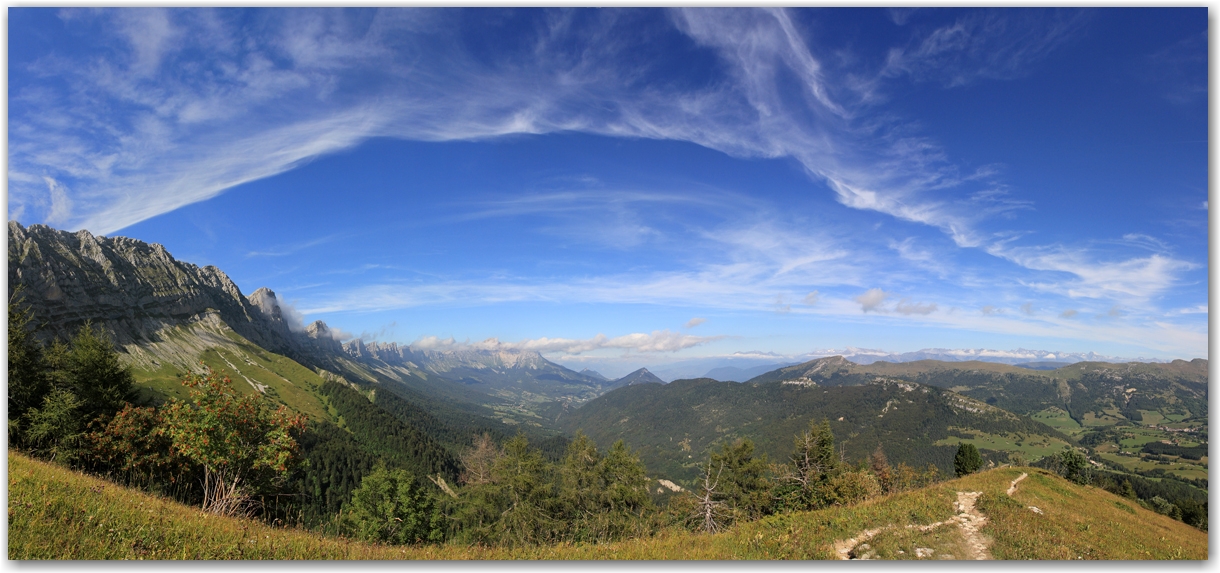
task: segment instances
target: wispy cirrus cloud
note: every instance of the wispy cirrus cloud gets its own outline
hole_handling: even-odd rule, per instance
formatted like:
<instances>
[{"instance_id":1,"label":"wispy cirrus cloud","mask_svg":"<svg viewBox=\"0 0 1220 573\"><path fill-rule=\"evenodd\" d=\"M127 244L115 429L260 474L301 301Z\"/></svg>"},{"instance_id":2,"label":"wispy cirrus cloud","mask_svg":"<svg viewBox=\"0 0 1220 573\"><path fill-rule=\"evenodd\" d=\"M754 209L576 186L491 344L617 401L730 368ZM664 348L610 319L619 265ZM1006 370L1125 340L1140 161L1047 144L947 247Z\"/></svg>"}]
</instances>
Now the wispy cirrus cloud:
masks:
<instances>
[{"instance_id":1,"label":"wispy cirrus cloud","mask_svg":"<svg viewBox=\"0 0 1220 573\"><path fill-rule=\"evenodd\" d=\"M211 10L126 10L114 12L65 12L68 30L115 24L109 38L112 55L79 59L49 55L27 70L33 79L17 90L12 118L12 171L66 179L76 205L60 223L104 233L215 195L240 184L281 173L313 157L353 146L373 136L432 141L479 139L517 133L580 131L605 135L689 141L739 157L794 157L814 176L827 182L844 204L942 228L964 245L979 242L971 226L984 212L926 194L990 175L988 169L962 176L931 141L904 134L904 126L859 120L857 111L835 100L836 87L788 14L781 10L683 10L672 13L676 28L723 62L724 78L698 88L671 81L671 87L640 87L634 79L649 72L649 65L629 56L648 47L631 43L625 28L642 25L660 34L675 32L632 11L601 13L596 19L565 12L553 14L531 48L487 58L456 42L453 32L473 24L461 11L403 10L356 12L297 10L271 14ZM38 189L14 184L13 210L37 207ZM799 77L800 98L794 102L784 94L789 72ZM68 84L65 91L39 76Z\"/></svg>"},{"instance_id":2,"label":"wispy cirrus cloud","mask_svg":"<svg viewBox=\"0 0 1220 573\"><path fill-rule=\"evenodd\" d=\"M908 76L917 81L936 80L948 87L963 86L982 79L1010 79L1029 72L1031 67L1065 42L1073 38L1087 23L1087 13L1076 10L1009 9L970 12L958 18L951 24L936 28L929 33L916 35L908 46L890 48L882 76Z\"/></svg>"},{"instance_id":3,"label":"wispy cirrus cloud","mask_svg":"<svg viewBox=\"0 0 1220 573\"><path fill-rule=\"evenodd\" d=\"M1037 271L1048 271L1051 276L1046 282L1031 279L1030 286L1037 289L1060 293L1073 298L1082 297L1142 302L1172 287L1181 272L1198 267L1196 264L1161 253L1138 257L1102 260L1093 252L1060 246L1040 247L1020 247L998 244L987 249L991 254L1007 259L1025 268Z\"/></svg>"},{"instance_id":4,"label":"wispy cirrus cloud","mask_svg":"<svg viewBox=\"0 0 1220 573\"><path fill-rule=\"evenodd\" d=\"M725 338L724 336L696 336L659 329L650 333L634 333L613 337L600 334L588 339L546 338L530 339L513 342L503 342L496 338L491 338L477 342L457 342L453 338L441 339L434 336L425 336L411 343L411 347L418 350L455 350L470 349L495 351L510 350L574 356L593 351L607 349L624 350L639 353L671 353Z\"/></svg>"},{"instance_id":5,"label":"wispy cirrus cloud","mask_svg":"<svg viewBox=\"0 0 1220 573\"><path fill-rule=\"evenodd\" d=\"M845 207L935 229L949 239L937 247L927 238L890 242L902 265L856 247L860 235L845 236L716 194L578 190L523 194L470 206L465 220L535 216L550 220L537 231L623 249L664 248L693 253L670 268L628 273L620 269L579 278L435 276L424 282L367 284L349 291L322 293L302 305L316 312L542 300L703 304L716 308L849 314L889 320L949 320L952 304L982 306L992 301L930 298L897 282L916 269L984 291L1010 293L1014 309L1021 301L1004 281L1056 297L1097 300L1099 314L1115 302L1133 307L1125 320L1146 319L1153 298L1176 286L1185 272L1198 267L1150 236L1130 234L1125 250L1104 250L1091 243L1039 245L1011 239L1023 230L994 227L1033 208L1002 183L1003 166L961 166L916 124L882 109L888 87L911 80L953 87L1022 76L1081 31L1088 18L1074 11L968 11L945 25L925 26L922 13L893 13L910 39L888 51L884 60L850 68L827 65L832 52L811 39L816 31L786 10L744 10L606 11L527 11L510 41L491 49L467 42L487 25L463 10L291 11L168 10L62 11L65 33L90 38L100 49L86 53L51 52L31 61L10 62L10 216L105 234L378 137L431 141L484 140L508 135L570 132L691 142L739 158L790 158L811 177L810 193L827 193ZM647 213L670 205L727 212L734 218L701 225L661 225ZM1017 277L988 278L946 255L971 248L1009 263ZM580 224L580 214L606 214L602 228ZM686 62L697 62L707 75L685 77ZM866 287L881 293L863 301L852 301ZM668 247L660 239L680 234L687 239ZM287 252L259 248L253 256ZM920 301L893 298L909 292Z\"/></svg>"}]
</instances>

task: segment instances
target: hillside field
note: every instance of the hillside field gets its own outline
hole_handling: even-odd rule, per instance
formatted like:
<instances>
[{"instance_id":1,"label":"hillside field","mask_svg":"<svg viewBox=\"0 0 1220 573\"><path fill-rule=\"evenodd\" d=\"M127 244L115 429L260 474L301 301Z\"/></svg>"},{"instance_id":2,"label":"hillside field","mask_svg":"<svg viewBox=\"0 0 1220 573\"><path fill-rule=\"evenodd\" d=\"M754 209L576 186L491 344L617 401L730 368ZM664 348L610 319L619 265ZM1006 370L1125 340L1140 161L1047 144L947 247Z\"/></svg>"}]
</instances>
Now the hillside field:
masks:
<instances>
[{"instance_id":1,"label":"hillside field","mask_svg":"<svg viewBox=\"0 0 1220 573\"><path fill-rule=\"evenodd\" d=\"M303 531L270 527L259 522L210 516L194 508L132 490L9 451L9 558L15 560L62 559L375 559L830 559L836 557L835 543L858 536L866 530L881 530L870 542L877 558L915 558L919 550L933 549L932 558L943 558L962 545L962 533L952 525L923 532L902 526L933 524L954 517L958 492L981 492L976 507L989 521L980 530L990 555L997 559L1207 559L1207 534L1100 489L1078 486L1035 468L1003 468L940 483L920 490L876 498L855 506L777 515L711 536L670 528L651 538L609 543L510 548L447 545L414 547L372 545ZM1022 473L1028 474L1010 497L1005 492Z\"/></svg>"}]
</instances>

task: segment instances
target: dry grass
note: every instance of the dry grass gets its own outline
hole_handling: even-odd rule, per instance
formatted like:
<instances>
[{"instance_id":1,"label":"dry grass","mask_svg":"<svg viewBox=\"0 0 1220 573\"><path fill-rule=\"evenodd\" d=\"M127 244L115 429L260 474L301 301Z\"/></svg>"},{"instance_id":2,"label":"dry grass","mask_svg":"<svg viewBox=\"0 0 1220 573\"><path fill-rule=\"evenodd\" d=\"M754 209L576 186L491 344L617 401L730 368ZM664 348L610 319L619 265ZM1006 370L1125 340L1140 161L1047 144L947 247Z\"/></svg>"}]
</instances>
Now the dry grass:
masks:
<instances>
[{"instance_id":1,"label":"dry grass","mask_svg":"<svg viewBox=\"0 0 1220 573\"><path fill-rule=\"evenodd\" d=\"M1010 501L1003 492L1021 471L1005 468L911 492L877 498L856 506L774 516L714 536L669 529L651 538L597 545L564 544L544 547L500 548L455 546L398 547L373 545L301 531L269 527L258 522L210 516L191 508L9 452L9 559L544 559L567 560L632 559L833 559L833 541L856 536L861 530L897 524L930 524L952 516L956 490L985 491L978 506L992 521L982 531L995 540L992 551L998 559L1066 559L1079 557L1097 559L1207 559L1207 534L1094 488L1082 488L1027 468L1030 474ZM888 541L879 535L879 555L902 558L901 546L938 543L948 553L956 542L946 529L943 541L935 538L896 536ZM1046 513L1036 516L1025 505L1039 505ZM1126 503L1126 511L1114 504Z\"/></svg>"}]
</instances>

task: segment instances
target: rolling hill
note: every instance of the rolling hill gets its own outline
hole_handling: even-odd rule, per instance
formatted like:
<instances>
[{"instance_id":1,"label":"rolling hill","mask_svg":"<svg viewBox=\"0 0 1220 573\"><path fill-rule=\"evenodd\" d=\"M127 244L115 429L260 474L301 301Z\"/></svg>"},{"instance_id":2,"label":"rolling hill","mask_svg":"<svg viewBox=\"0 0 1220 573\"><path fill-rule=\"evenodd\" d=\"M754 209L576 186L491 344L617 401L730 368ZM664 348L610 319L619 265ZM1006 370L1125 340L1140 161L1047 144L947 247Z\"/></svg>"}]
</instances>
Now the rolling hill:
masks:
<instances>
[{"instance_id":1,"label":"rolling hill","mask_svg":"<svg viewBox=\"0 0 1220 573\"><path fill-rule=\"evenodd\" d=\"M1208 445L1208 360L1200 359L1162 363L1080 362L1050 370L1034 370L990 362L944 362L932 360L899 363L881 362L859 365L840 357L828 357L781 369L753 378L754 382L787 381L831 386L861 384L879 377L905 380L946 389L1042 422L1089 446L1093 459L1115 471L1154 479L1173 478L1196 487L1207 489L1208 472L1207 457L1189 453L1203 451ZM973 441L980 447L987 447L980 440Z\"/></svg>"},{"instance_id":2,"label":"rolling hill","mask_svg":"<svg viewBox=\"0 0 1220 573\"><path fill-rule=\"evenodd\" d=\"M1070 413L1073 419L1083 425L1091 412L1095 417L1140 422L1144 411L1154 411L1163 416L1179 415L1183 419L1198 419L1206 423L1207 407L1208 361L1201 358L1190 361L1176 360L1170 363L1134 363L1080 362L1052 370L1034 371L1020 367L989 362L945 362L930 360L897 363L880 362L860 366L840 356L819 359L769 372L753 378L749 382L794 381L806 380L829 386L860 384L878 376L891 377L949 389L1020 414L1031 415L1049 408L1058 408Z\"/></svg>"},{"instance_id":3,"label":"rolling hill","mask_svg":"<svg viewBox=\"0 0 1220 573\"><path fill-rule=\"evenodd\" d=\"M827 386L800 380L753 383L722 382L710 379L680 380L665 384L630 385L607 393L560 418L559 425L570 433L581 429L597 443L611 443L620 438L637 451L651 472L689 482L697 472L696 464L705 461L708 451L739 438L749 438L773 461L784 462L790 452L793 436L806 429L811 419L828 419L838 443L850 461L865 458L880 444L893 463L904 462L921 467L931 462L950 474L958 441L974 441L996 464L1009 458L1000 450L1024 451L1028 460L1061 450L1071 439L1041 423L941 388L881 377L862 384Z\"/></svg>"}]
</instances>

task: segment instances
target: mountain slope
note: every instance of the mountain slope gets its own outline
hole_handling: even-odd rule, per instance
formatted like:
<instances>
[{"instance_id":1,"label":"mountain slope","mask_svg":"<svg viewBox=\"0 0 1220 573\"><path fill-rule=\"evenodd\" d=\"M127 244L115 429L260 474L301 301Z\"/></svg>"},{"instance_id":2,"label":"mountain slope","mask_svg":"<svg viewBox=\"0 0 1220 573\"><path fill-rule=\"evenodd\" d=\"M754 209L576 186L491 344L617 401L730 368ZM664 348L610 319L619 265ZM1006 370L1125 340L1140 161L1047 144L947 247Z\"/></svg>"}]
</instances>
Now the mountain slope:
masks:
<instances>
[{"instance_id":1,"label":"mountain slope","mask_svg":"<svg viewBox=\"0 0 1220 573\"><path fill-rule=\"evenodd\" d=\"M977 505L987 521L980 532L993 540L987 551L997 559L1208 559L1208 534L1147 510L1131 501L1096 488L1082 487L1031 468L1003 468L937 484L923 489L871 500L855 506L781 515L742 525L716 535L696 534L670 529L652 538L609 543L508 549L449 545L416 547L371 545L248 521L202 514L199 510L9 452L9 559L579 559L834 559L835 544L872 529L883 532L871 540L880 557L914 558L916 542L925 546L950 543L959 532L943 526L922 537L896 537L887 526L929 525L953 516L957 492L982 492ZM1022 472L1030 473L1010 496L1005 492Z\"/></svg>"},{"instance_id":2,"label":"mountain slope","mask_svg":"<svg viewBox=\"0 0 1220 573\"><path fill-rule=\"evenodd\" d=\"M313 416L321 415L315 398L291 390L297 386L307 393L325 377L342 378L354 383L390 388L401 395L470 414L538 425L538 416L528 407L558 399L582 402L600 393L599 382L551 363L535 353L417 352L391 344L365 346L360 340L342 346L324 322L300 325L289 323L274 292L262 287L246 297L227 275L214 267L200 267L174 259L162 246L122 237L96 237L83 230L73 234L37 224L26 228L13 221L9 225L9 287L22 289L23 301L35 314L39 339L68 338L88 321L103 329L120 346L124 361L132 365L145 398L159 400L182 393L177 382L186 371L200 371L199 361L259 393L278 392L277 400Z\"/></svg>"},{"instance_id":3,"label":"mountain slope","mask_svg":"<svg viewBox=\"0 0 1220 573\"><path fill-rule=\"evenodd\" d=\"M619 438L638 453L650 470L674 479L691 480L710 450L739 438L750 438L772 461L783 462L791 452L793 436L804 431L812 420L829 419L840 448L851 461L865 458L880 444L893 463L904 462L921 467L931 462L949 474L958 441L976 440L983 449L1023 450L1030 459L1060 450L1070 439L1046 425L943 389L906 382L883 379L860 385L825 387L800 382L740 383L698 379L628 386L609 392L559 419L559 425L570 433L581 429L597 443L612 443ZM989 455L996 462L1004 461L1008 455L996 452Z\"/></svg>"},{"instance_id":4,"label":"mountain slope","mask_svg":"<svg viewBox=\"0 0 1220 573\"><path fill-rule=\"evenodd\" d=\"M596 371L587 368L580 371L579 373L599 381L605 382L610 380L600 373Z\"/></svg>"}]
</instances>

